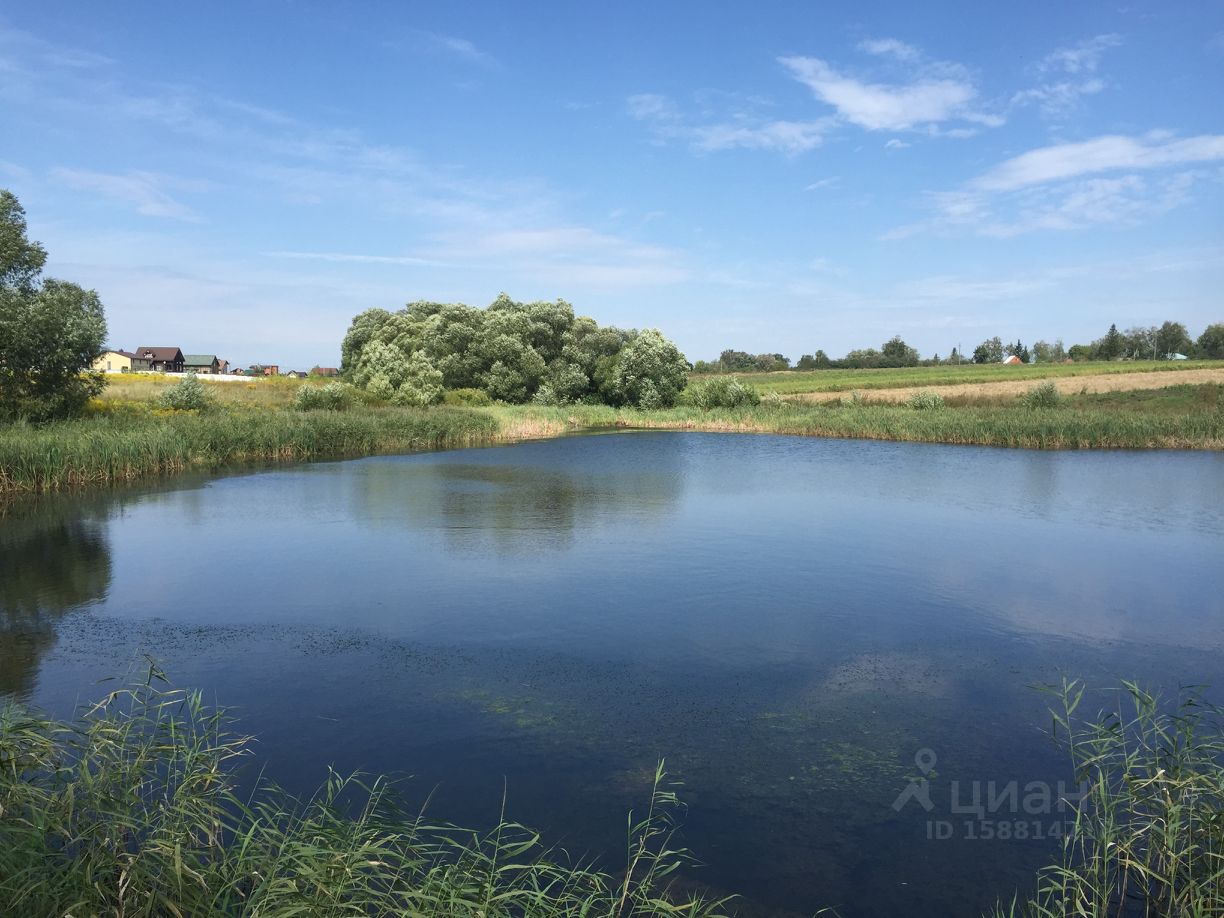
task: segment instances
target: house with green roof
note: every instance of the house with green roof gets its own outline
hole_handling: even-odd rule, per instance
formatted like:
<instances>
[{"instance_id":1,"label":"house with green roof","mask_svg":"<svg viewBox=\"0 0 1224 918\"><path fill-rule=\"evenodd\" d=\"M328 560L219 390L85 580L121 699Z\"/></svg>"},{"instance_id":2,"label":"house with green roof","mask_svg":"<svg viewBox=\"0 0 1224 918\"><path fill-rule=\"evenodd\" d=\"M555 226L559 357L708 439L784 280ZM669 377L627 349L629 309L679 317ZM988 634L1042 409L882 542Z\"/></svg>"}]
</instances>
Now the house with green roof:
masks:
<instances>
[{"instance_id":1,"label":"house with green roof","mask_svg":"<svg viewBox=\"0 0 1224 918\"><path fill-rule=\"evenodd\" d=\"M208 354L185 354L183 358L183 371L188 372L193 372L197 374L218 374L220 370L220 364L216 355Z\"/></svg>"}]
</instances>

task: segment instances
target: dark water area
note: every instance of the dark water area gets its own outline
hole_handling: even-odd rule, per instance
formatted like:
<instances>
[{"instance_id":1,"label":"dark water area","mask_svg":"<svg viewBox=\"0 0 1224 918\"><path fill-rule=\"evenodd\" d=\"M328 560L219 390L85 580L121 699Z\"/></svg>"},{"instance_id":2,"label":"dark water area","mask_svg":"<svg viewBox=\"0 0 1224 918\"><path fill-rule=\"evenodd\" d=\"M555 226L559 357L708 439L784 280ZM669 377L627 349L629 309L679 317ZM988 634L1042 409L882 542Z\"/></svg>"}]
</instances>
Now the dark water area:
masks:
<instances>
[{"instance_id":1,"label":"dark water area","mask_svg":"<svg viewBox=\"0 0 1224 918\"><path fill-rule=\"evenodd\" d=\"M687 806L682 839L704 863L691 877L718 891L741 893L751 914L807 914L831 905L843 916L971 915L1031 883L1034 870L1053 856L1066 812L1041 797L1072 781L1064 755L1049 741L1048 699L1031 687L1067 676L1088 680L1092 708L1110 706L1120 677L1162 687L1224 682L1224 459L1215 453L1061 453L721 434L631 433L325 464L171 484L163 489L19 504L0 516L0 693L66 715L148 653L180 684L198 687L234 712L271 778L300 793L318 786L328 768L413 775L405 790L439 818L475 826L496 821L501 808L575 854L602 853L615 869L628 810L647 802L656 762L664 758Z\"/></svg>"}]
</instances>

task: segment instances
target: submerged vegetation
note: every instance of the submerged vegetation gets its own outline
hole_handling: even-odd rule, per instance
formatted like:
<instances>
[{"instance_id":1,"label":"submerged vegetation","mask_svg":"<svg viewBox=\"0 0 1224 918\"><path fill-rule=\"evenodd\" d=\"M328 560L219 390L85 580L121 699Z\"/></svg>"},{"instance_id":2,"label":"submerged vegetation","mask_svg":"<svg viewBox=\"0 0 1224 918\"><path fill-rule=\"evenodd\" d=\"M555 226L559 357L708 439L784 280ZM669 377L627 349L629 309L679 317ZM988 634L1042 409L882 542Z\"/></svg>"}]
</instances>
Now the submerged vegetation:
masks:
<instances>
[{"instance_id":1,"label":"submerged vegetation","mask_svg":"<svg viewBox=\"0 0 1224 918\"><path fill-rule=\"evenodd\" d=\"M406 807L393 780L329 773L323 786L308 799L295 798L263 779L244 789L240 767L252 755L251 738L236 733L224 712L205 707L200 694L170 687L155 666L139 684L113 691L71 723L59 722L15 703L0 708L0 910L6 914L243 915L289 914L336 915L624 916L729 914L736 906L734 899L702 897L697 881L680 873L697 862L676 840L679 799L660 763L646 809L629 817L625 849L607 862L575 861L523 825L502 820L489 830L459 828ZM994 918L1093 916L1216 916L1224 914L1224 732L1220 711L1197 692L1184 692L1174 706L1126 681L1115 709L1083 717L1084 685L1070 680L1055 691L1054 734L1069 754L1083 796L1068 801L1074 814L1056 861L1039 872L1031 894L996 908ZM865 751L844 747L853 762Z\"/></svg>"},{"instance_id":2,"label":"submerged vegetation","mask_svg":"<svg viewBox=\"0 0 1224 918\"><path fill-rule=\"evenodd\" d=\"M724 913L725 900L710 901L678 889L676 872L692 859L674 840L679 801L660 764L645 812L630 815L624 859L611 872L544 846L538 833L505 819L488 831L458 828L403 809L392 781L331 774L310 799L296 799L263 780L252 790L240 789L238 767L251 752L250 738L235 734L223 712L206 708L199 694L169 687L154 668L145 682L112 692L74 723L56 722L14 704L0 710L0 913L37 916L76 914L217 916L292 915L553 916L711 916Z\"/></svg>"}]
</instances>

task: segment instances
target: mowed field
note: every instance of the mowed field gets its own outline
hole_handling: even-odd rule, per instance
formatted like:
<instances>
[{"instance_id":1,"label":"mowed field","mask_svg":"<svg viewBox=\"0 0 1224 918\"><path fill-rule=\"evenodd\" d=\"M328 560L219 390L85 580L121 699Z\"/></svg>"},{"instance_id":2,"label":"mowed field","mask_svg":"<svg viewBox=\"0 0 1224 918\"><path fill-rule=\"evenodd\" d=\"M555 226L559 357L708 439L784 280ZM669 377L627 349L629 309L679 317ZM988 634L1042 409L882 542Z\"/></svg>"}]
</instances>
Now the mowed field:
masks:
<instances>
[{"instance_id":1,"label":"mowed field","mask_svg":"<svg viewBox=\"0 0 1224 918\"><path fill-rule=\"evenodd\" d=\"M1119 392L1147 391L1177 386L1197 386L1224 384L1224 366L1165 373L1143 372L1054 377L1048 378L1063 395L1089 395ZM982 382L941 384L939 391L949 405L990 404L1019 397L1037 384L1035 377L1000 379ZM889 388L874 388L864 397L871 402L901 403L929 386L901 386ZM843 392L825 391L789 394L783 397L793 401L822 402L844 398Z\"/></svg>"},{"instance_id":2,"label":"mowed field","mask_svg":"<svg viewBox=\"0 0 1224 918\"><path fill-rule=\"evenodd\" d=\"M999 394L1025 391L1037 381L1051 378L1059 381L1060 391L1077 394L1096 377L1121 377L1112 388L1087 388L1087 392L1155 388L1178 384L1224 382L1224 361L1128 361L1107 363L1041 364L1015 366L966 364L955 366L922 367L887 369L795 371L735 374L741 381L751 384L763 392L773 391L785 396L884 390L906 390L901 399L917 388L981 385L986 388L976 391L986 394L996 385L1011 385L1012 390L998 390ZM705 378L694 374L692 382Z\"/></svg>"}]
</instances>

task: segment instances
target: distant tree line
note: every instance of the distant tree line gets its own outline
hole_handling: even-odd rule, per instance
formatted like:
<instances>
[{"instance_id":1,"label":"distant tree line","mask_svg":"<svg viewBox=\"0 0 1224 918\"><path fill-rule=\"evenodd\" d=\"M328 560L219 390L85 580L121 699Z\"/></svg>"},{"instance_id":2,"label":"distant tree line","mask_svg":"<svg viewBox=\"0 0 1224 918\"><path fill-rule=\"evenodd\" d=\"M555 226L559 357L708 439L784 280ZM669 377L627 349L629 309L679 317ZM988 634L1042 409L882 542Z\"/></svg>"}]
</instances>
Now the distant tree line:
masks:
<instances>
[{"instance_id":1,"label":"distant tree line","mask_svg":"<svg viewBox=\"0 0 1224 918\"><path fill-rule=\"evenodd\" d=\"M350 382L376 396L398 404L427 405L441 401L446 390L481 391L491 399L512 403L533 402L543 404L596 403L652 408L673 406L687 383L689 365L676 346L656 330L628 330L598 325L595 320L577 315L567 301L521 303L503 293L486 308L418 301L396 312L373 308L355 316L341 346L342 372Z\"/></svg>"},{"instance_id":2,"label":"distant tree line","mask_svg":"<svg viewBox=\"0 0 1224 918\"><path fill-rule=\"evenodd\" d=\"M841 358L831 358L822 350L801 356L792 367L800 370L886 368L974 363L981 364L999 363L1013 356L1025 363L1060 363L1069 361L1160 360L1178 355L1195 359L1224 359L1224 323L1210 324L1197 339L1192 339L1184 323L1166 321L1161 326L1133 327L1121 332L1112 324L1104 336L1088 344L1075 344L1065 348L1061 339L1051 342L1042 340L1026 346L1021 340L1006 342L996 335L976 346L968 358L954 346L946 359L937 354L924 359L898 335L879 347L853 350ZM717 360L696 362L693 368L695 373L727 373L768 372L792 368L791 361L782 354L753 354L729 349L723 351Z\"/></svg>"}]
</instances>

